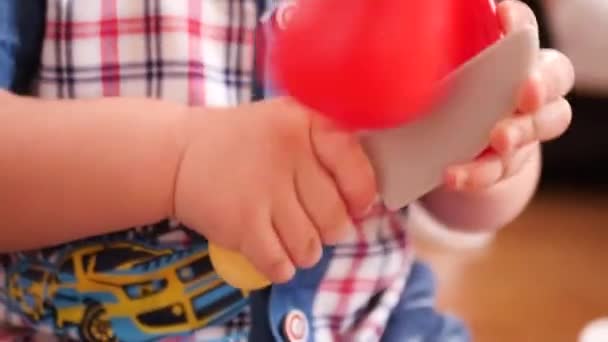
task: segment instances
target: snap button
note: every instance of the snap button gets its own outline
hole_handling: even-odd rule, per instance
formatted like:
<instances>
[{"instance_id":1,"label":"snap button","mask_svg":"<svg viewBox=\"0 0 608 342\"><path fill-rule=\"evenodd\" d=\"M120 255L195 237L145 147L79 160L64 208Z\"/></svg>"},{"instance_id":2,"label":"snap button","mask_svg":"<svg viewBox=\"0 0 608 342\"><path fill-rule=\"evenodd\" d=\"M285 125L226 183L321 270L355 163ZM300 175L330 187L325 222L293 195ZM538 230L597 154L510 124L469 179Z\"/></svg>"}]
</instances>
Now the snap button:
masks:
<instances>
[{"instance_id":1,"label":"snap button","mask_svg":"<svg viewBox=\"0 0 608 342\"><path fill-rule=\"evenodd\" d=\"M286 337L288 341L293 342L302 342L307 341L309 332L309 326L308 321L306 315L302 311L293 309L287 314L283 323L283 330Z\"/></svg>"}]
</instances>

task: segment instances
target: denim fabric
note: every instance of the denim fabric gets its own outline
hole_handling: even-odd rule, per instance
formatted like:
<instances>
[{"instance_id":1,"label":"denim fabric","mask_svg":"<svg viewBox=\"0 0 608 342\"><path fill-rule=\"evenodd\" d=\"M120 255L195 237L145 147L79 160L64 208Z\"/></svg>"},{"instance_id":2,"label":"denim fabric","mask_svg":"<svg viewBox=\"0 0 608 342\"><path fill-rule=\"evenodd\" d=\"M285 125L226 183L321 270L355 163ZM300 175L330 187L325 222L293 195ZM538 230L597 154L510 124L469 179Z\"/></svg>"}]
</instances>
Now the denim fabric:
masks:
<instances>
[{"instance_id":1,"label":"denim fabric","mask_svg":"<svg viewBox=\"0 0 608 342\"><path fill-rule=\"evenodd\" d=\"M381 342L469 342L471 338L467 329L463 323L455 317L437 312L435 308L435 280L432 271L424 263L416 262L413 266L404 292L400 302L393 312L387 326Z\"/></svg>"},{"instance_id":2,"label":"denim fabric","mask_svg":"<svg viewBox=\"0 0 608 342\"><path fill-rule=\"evenodd\" d=\"M7 89L20 94L28 94L38 69L44 32L45 16L45 0L0 0L0 89Z\"/></svg>"},{"instance_id":3,"label":"denim fabric","mask_svg":"<svg viewBox=\"0 0 608 342\"><path fill-rule=\"evenodd\" d=\"M298 271L293 279L287 283L280 285L275 285L266 289L252 293L251 299L252 325L249 338L250 342L266 341L289 342L283 331L285 319L290 311L297 309L305 315L308 322L312 322L312 307L318 287L329 265L333 252L333 247L325 247L322 258L316 266L310 269ZM298 342L314 342L314 327L311 326L308 340Z\"/></svg>"},{"instance_id":4,"label":"denim fabric","mask_svg":"<svg viewBox=\"0 0 608 342\"><path fill-rule=\"evenodd\" d=\"M16 4L23 0L0 0L0 88L7 89L11 87L13 83L15 72L16 56L16 52L19 38L16 21Z\"/></svg>"}]
</instances>

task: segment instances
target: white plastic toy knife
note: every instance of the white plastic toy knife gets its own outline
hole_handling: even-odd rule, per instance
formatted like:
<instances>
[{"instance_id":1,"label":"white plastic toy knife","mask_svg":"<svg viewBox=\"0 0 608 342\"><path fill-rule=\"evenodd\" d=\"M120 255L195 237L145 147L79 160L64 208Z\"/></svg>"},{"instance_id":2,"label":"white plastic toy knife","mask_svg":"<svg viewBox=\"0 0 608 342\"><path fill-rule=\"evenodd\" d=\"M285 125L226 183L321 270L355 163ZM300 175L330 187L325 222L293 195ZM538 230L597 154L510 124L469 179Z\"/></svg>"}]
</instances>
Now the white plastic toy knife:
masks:
<instances>
[{"instance_id":1,"label":"white plastic toy knife","mask_svg":"<svg viewBox=\"0 0 608 342\"><path fill-rule=\"evenodd\" d=\"M450 88L449 94L428 114L414 122L400 127L379 131L367 132L362 137L362 141L376 171L381 195L386 205L392 210L404 207L441 184L444 171L446 167L455 163L471 160L488 146L490 133L496 122L515 111L519 93L535 61L539 45L536 33L533 29L523 29L508 34L451 74L445 81Z\"/></svg>"}]
</instances>

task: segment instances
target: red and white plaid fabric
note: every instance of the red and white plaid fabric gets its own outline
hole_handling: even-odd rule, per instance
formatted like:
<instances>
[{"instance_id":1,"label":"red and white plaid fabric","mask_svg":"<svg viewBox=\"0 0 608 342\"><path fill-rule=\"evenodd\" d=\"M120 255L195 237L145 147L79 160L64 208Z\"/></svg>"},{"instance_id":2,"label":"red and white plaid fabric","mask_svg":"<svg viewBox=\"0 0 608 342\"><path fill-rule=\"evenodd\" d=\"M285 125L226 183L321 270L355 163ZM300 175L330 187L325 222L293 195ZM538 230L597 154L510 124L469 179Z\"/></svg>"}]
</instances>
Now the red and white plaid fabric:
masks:
<instances>
[{"instance_id":1,"label":"red and white plaid fabric","mask_svg":"<svg viewBox=\"0 0 608 342\"><path fill-rule=\"evenodd\" d=\"M397 213L389 212L382 204L377 204L366 217L356 222L351 235L343 242L336 246L326 274L322 280L313 305L315 341L377 341L381 337L392 310L398 302L404 289L408 274L413 261L413 254L408 246L407 236L403 224L404 217Z\"/></svg>"},{"instance_id":2,"label":"red and white plaid fabric","mask_svg":"<svg viewBox=\"0 0 608 342\"><path fill-rule=\"evenodd\" d=\"M39 88L39 95L43 97L82 98L105 96L140 96L153 97L195 105L220 106L235 105L250 99L252 86L253 50L253 39L257 16L256 0L97 0L93 1L71 0L49 0L47 7L47 21Z\"/></svg>"},{"instance_id":3,"label":"red and white plaid fabric","mask_svg":"<svg viewBox=\"0 0 608 342\"><path fill-rule=\"evenodd\" d=\"M36 94L45 98L91 98L107 96L138 96L153 97L193 105L232 106L251 100L254 59L254 34L259 14L253 0L48 0L46 34L43 48L42 65ZM314 299L312 315L316 341L378 341L391 312L401 295L413 260L400 214L389 212L379 203L365 219L356 222L350 237L335 248L334 255ZM220 340L227 337L231 341L246 340L249 321L246 312L225 326L204 329L189 339L199 341ZM270 0L268 11L278 4Z\"/></svg>"}]
</instances>

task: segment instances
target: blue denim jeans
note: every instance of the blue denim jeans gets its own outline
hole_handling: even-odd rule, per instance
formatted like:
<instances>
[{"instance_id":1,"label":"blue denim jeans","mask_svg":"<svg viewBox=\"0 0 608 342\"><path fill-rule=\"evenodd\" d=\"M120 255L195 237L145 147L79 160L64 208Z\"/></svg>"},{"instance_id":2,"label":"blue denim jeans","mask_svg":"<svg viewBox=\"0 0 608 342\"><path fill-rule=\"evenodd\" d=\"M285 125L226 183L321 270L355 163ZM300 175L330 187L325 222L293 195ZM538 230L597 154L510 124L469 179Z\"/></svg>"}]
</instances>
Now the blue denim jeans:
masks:
<instances>
[{"instance_id":1,"label":"blue denim jeans","mask_svg":"<svg viewBox=\"0 0 608 342\"><path fill-rule=\"evenodd\" d=\"M9 89L16 93L23 94L29 93L32 82L38 70L44 33L46 5L46 0L0 0L0 89Z\"/></svg>"},{"instance_id":2,"label":"blue denim jeans","mask_svg":"<svg viewBox=\"0 0 608 342\"><path fill-rule=\"evenodd\" d=\"M16 58L15 53L18 40L18 36L16 24L15 10L16 4L19 0L2 0L0 3L0 88L5 89L10 88L13 82L15 70Z\"/></svg>"},{"instance_id":3,"label":"blue denim jeans","mask_svg":"<svg viewBox=\"0 0 608 342\"><path fill-rule=\"evenodd\" d=\"M453 316L439 313L435 308L435 298L436 286L433 273L424 263L416 262L413 266L406 287L399 304L393 313L387 325L382 342L467 342L471 340L468 330L462 322Z\"/></svg>"}]
</instances>

